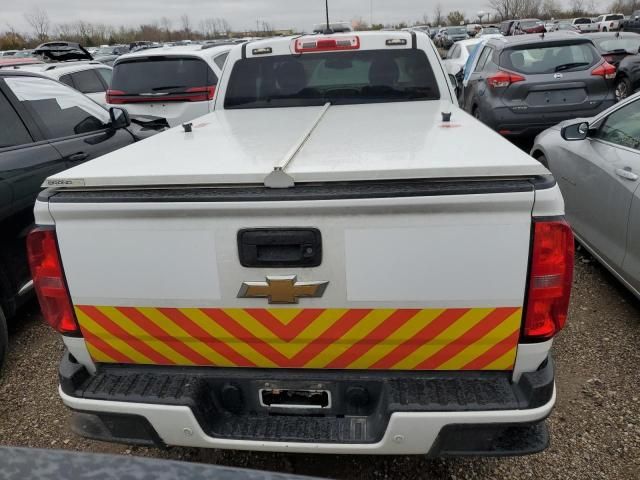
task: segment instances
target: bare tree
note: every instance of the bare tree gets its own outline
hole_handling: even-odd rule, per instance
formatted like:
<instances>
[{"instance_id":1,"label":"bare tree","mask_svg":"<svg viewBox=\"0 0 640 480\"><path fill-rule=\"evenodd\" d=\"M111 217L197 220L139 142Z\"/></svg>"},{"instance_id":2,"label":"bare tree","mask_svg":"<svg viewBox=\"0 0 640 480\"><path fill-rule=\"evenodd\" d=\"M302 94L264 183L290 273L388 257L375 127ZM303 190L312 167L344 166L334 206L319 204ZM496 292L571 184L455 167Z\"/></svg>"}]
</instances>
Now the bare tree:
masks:
<instances>
[{"instance_id":1,"label":"bare tree","mask_svg":"<svg viewBox=\"0 0 640 480\"><path fill-rule=\"evenodd\" d=\"M187 14L183 14L180 18L182 29L188 35L191 31L191 23L190 18Z\"/></svg>"},{"instance_id":2,"label":"bare tree","mask_svg":"<svg viewBox=\"0 0 640 480\"><path fill-rule=\"evenodd\" d=\"M442 9L442 5L439 3L435 5L433 16L433 26L437 27L442 25L443 24L445 19L444 18Z\"/></svg>"},{"instance_id":3,"label":"bare tree","mask_svg":"<svg viewBox=\"0 0 640 480\"><path fill-rule=\"evenodd\" d=\"M171 32L172 22L170 18L165 16L160 19L160 24L166 36L166 39L170 41L171 39Z\"/></svg>"},{"instance_id":4,"label":"bare tree","mask_svg":"<svg viewBox=\"0 0 640 480\"><path fill-rule=\"evenodd\" d=\"M223 35L227 37L231 35L232 29L231 25L227 20L223 18L219 18L218 20L217 18L218 24L218 31L222 32Z\"/></svg>"},{"instance_id":5,"label":"bare tree","mask_svg":"<svg viewBox=\"0 0 640 480\"><path fill-rule=\"evenodd\" d=\"M542 16L548 19L560 18L562 14L562 11L558 4L557 0L544 0L541 6L541 16Z\"/></svg>"},{"instance_id":6,"label":"bare tree","mask_svg":"<svg viewBox=\"0 0 640 480\"><path fill-rule=\"evenodd\" d=\"M574 16L580 16L584 14L585 8L585 4L584 0L571 0L570 3L570 8L569 12Z\"/></svg>"},{"instance_id":7,"label":"bare tree","mask_svg":"<svg viewBox=\"0 0 640 480\"><path fill-rule=\"evenodd\" d=\"M40 42L44 42L48 37L49 31L51 24L47 12L40 7L36 7L31 11L24 14L24 17L27 22L32 28L36 37Z\"/></svg>"},{"instance_id":8,"label":"bare tree","mask_svg":"<svg viewBox=\"0 0 640 480\"><path fill-rule=\"evenodd\" d=\"M357 17L359 18L356 18L351 21L352 27L354 31L364 31L369 29L369 25L367 23L362 17Z\"/></svg>"}]
</instances>

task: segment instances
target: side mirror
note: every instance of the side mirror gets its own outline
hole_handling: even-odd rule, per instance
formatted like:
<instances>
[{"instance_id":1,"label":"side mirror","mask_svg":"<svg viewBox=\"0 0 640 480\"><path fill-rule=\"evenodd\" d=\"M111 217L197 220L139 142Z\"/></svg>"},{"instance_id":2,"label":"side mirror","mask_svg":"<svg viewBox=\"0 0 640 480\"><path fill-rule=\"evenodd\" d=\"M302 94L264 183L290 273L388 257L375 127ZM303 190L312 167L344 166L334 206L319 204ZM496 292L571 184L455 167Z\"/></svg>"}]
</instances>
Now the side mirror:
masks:
<instances>
[{"instance_id":1,"label":"side mirror","mask_svg":"<svg viewBox=\"0 0 640 480\"><path fill-rule=\"evenodd\" d=\"M109 109L110 121L110 127L114 129L120 129L125 128L131 125L130 117L128 113L125 109L117 107L112 107Z\"/></svg>"},{"instance_id":2,"label":"side mirror","mask_svg":"<svg viewBox=\"0 0 640 480\"><path fill-rule=\"evenodd\" d=\"M590 132L589 125L586 121L578 124L569 125L562 128L561 133L562 138L567 141L578 141L585 140L588 136Z\"/></svg>"}]
</instances>

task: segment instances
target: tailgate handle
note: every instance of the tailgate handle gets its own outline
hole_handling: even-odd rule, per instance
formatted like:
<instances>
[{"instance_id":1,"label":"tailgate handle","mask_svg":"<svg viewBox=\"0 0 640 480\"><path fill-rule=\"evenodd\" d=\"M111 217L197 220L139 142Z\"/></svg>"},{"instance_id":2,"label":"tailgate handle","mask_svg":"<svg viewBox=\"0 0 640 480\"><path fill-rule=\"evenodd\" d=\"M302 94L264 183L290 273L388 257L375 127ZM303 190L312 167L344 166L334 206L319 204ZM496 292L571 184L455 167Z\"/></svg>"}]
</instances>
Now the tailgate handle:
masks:
<instances>
[{"instance_id":1,"label":"tailgate handle","mask_svg":"<svg viewBox=\"0 0 640 480\"><path fill-rule=\"evenodd\" d=\"M275 268L318 267L322 261L322 242L320 230L313 228L262 228L258 229L244 229L238 232L238 247L241 266L253 268Z\"/></svg>"}]
</instances>

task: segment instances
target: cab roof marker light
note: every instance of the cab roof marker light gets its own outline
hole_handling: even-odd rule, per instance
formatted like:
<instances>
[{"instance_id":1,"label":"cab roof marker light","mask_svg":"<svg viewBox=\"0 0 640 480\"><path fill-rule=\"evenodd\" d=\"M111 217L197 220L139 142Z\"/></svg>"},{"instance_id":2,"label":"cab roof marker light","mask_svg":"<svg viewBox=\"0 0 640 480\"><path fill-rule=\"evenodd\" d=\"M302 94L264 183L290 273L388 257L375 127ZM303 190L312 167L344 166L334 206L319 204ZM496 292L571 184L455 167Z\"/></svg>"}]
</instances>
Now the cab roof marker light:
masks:
<instances>
[{"instance_id":1,"label":"cab roof marker light","mask_svg":"<svg viewBox=\"0 0 640 480\"><path fill-rule=\"evenodd\" d=\"M358 36L328 37L316 37L297 38L293 42L294 49L296 53L321 52L333 51L356 50L360 49L360 39Z\"/></svg>"},{"instance_id":2,"label":"cab roof marker light","mask_svg":"<svg viewBox=\"0 0 640 480\"><path fill-rule=\"evenodd\" d=\"M260 55L271 54L273 51L271 47L266 47L264 48L257 48L252 50L252 54L255 55Z\"/></svg>"},{"instance_id":3,"label":"cab roof marker light","mask_svg":"<svg viewBox=\"0 0 640 480\"><path fill-rule=\"evenodd\" d=\"M408 43L406 39L387 39L385 43L386 43L386 46L406 46Z\"/></svg>"}]
</instances>

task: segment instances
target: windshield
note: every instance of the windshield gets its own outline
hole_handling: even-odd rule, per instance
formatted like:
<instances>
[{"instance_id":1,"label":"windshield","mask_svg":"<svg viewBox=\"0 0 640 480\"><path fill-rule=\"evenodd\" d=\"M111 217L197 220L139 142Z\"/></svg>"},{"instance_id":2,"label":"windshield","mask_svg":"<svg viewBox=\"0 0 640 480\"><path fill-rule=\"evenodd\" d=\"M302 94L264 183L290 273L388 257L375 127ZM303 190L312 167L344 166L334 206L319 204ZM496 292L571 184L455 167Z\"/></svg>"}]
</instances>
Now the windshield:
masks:
<instances>
[{"instance_id":1,"label":"windshield","mask_svg":"<svg viewBox=\"0 0 640 480\"><path fill-rule=\"evenodd\" d=\"M510 70L528 74L540 74L584 70L595 64L601 57L590 44L586 43L555 45L539 48L527 47L505 50L501 56L501 65Z\"/></svg>"},{"instance_id":2,"label":"windshield","mask_svg":"<svg viewBox=\"0 0 640 480\"><path fill-rule=\"evenodd\" d=\"M350 52L315 53L294 57L288 55L246 59L236 62L232 71L225 100L225 109L317 106L329 102L342 105L347 104L375 103L420 100L435 100L440 98L439 91L434 75L424 51L408 49L388 51L377 50Z\"/></svg>"},{"instance_id":3,"label":"windshield","mask_svg":"<svg viewBox=\"0 0 640 480\"><path fill-rule=\"evenodd\" d=\"M115 65L111 88L129 95L183 91L188 88L193 88L217 85L217 79L214 73L205 62L197 58L189 57L169 57L157 56L119 62Z\"/></svg>"},{"instance_id":4,"label":"windshield","mask_svg":"<svg viewBox=\"0 0 640 480\"><path fill-rule=\"evenodd\" d=\"M619 20L624 19L624 15L618 14L614 15L610 15L606 17L606 21Z\"/></svg>"},{"instance_id":5,"label":"windshield","mask_svg":"<svg viewBox=\"0 0 640 480\"><path fill-rule=\"evenodd\" d=\"M500 32L501 31L497 28L490 27L492 28L486 28L482 29L481 33L484 35L491 34L499 34Z\"/></svg>"},{"instance_id":6,"label":"windshield","mask_svg":"<svg viewBox=\"0 0 640 480\"><path fill-rule=\"evenodd\" d=\"M606 53L623 50L630 53L638 53L640 46L640 35L634 35L633 37L597 39L595 41L597 47L602 53Z\"/></svg>"},{"instance_id":7,"label":"windshield","mask_svg":"<svg viewBox=\"0 0 640 480\"><path fill-rule=\"evenodd\" d=\"M591 19L587 18L577 18L579 19L575 19L573 23L576 24L590 24L592 23Z\"/></svg>"},{"instance_id":8,"label":"windshield","mask_svg":"<svg viewBox=\"0 0 640 480\"><path fill-rule=\"evenodd\" d=\"M455 27L453 28L447 28L446 32L451 35L466 35L467 33L466 27Z\"/></svg>"}]
</instances>

